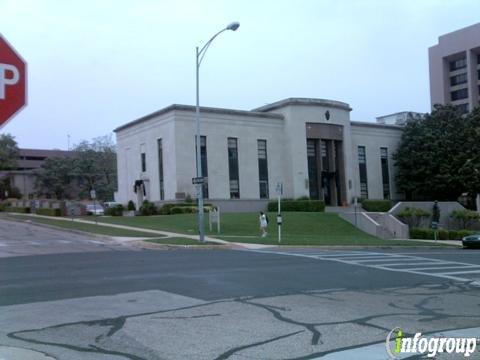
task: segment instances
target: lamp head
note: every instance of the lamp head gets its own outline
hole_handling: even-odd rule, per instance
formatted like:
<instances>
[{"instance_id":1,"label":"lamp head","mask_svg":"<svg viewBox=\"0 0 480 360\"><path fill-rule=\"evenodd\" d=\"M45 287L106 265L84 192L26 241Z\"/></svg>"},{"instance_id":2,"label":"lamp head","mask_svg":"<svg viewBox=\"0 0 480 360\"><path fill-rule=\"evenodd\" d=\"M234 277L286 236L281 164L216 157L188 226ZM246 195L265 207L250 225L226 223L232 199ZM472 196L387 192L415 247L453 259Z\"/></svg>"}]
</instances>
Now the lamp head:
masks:
<instances>
[{"instance_id":1,"label":"lamp head","mask_svg":"<svg viewBox=\"0 0 480 360\"><path fill-rule=\"evenodd\" d=\"M239 28L240 24L239 22L233 22L229 24L226 28L226 30L230 30L235 31Z\"/></svg>"}]
</instances>

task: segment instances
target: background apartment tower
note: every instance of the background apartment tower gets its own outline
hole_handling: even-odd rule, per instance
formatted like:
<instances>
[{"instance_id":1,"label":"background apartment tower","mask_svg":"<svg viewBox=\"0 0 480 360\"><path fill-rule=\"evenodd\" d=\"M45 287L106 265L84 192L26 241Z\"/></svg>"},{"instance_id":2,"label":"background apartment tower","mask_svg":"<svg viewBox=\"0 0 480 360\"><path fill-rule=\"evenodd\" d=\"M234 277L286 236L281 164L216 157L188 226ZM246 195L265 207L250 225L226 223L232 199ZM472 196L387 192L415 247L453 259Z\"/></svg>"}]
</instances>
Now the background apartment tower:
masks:
<instances>
[{"instance_id":1,"label":"background apartment tower","mask_svg":"<svg viewBox=\"0 0 480 360\"><path fill-rule=\"evenodd\" d=\"M451 104L459 106L464 113L468 112L479 105L480 79L480 23L449 33L439 37L438 44L429 48L430 89L431 103L432 107L436 104Z\"/></svg>"}]
</instances>

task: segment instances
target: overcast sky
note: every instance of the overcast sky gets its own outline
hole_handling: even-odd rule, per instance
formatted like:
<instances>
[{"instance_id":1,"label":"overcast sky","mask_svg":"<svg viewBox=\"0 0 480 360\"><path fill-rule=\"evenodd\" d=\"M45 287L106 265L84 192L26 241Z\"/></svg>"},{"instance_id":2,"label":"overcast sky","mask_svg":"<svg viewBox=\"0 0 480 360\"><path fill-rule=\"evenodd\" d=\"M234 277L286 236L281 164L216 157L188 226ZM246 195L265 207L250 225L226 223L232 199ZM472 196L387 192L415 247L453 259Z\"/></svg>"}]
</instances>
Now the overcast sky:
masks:
<instances>
[{"instance_id":1,"label":"overcast sky","mask_svg":"<svg viewBox=\"0 0 480 360\"><path fill-rule=\"evenodd\" d=\"M59 0L0 0L0 31L29 64L29 105L0 131L13 134L21 148L67 148L67 134L71 136L70 144L112 133L113 128L174 103L195 105L195 46L201 46L216 32L233 20L242 23L238 31L223 33L210 48L201 67L201 105L247 110L288 97L307 97L337 100L351 104L351 120L375 121L375 117L404 110L425 112L430 110L428 64L428 47L437 43L438 36L479 22L480 0L298 0L294 1L272 0L238 1L90 0L67 1Z\"/></svg>"}]
</instances>

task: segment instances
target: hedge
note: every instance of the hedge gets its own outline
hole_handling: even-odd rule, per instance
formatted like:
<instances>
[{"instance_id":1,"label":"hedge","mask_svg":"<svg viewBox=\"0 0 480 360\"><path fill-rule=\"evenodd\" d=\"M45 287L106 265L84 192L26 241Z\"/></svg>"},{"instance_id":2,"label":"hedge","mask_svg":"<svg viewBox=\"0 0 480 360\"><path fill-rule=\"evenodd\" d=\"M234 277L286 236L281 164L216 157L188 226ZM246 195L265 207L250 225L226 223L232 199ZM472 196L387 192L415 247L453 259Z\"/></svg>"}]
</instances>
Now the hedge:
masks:
<instances>
[{"instance_id":1,"label":"hedge","mask_svg":"<svg viewBox=\"0 0 480 360\"><path fill-rule=\"evenodd\" d=\"M388 212L391 208L393 203L389 200L380 200L366 199L362 199L361 204L363 209L370 212Z\"/></svg>"},{"instance_id":2,"label":"hedge","mask_svg":"<svg viewBox=\"0 0 480 360\"><path fill-rule=\"evenodd\" d=\"M198 207L196 206L175 206L170 209L170 215L181 214L185 214L198 213ZM211 206L205 206L203 211L208 213L212 208Z\"/></svg>"},{"instance_id":3,"label":"hedge","mask_svg":"<svg viewBox=\"0 0 480 360\"><path fill-rule=\"evenodd\" d=\"M104 214L110 216L122 216L124 208L123 205L119 205L111 207L105 209Z\"/></svg>"},{"instance_id":4,"label":"hedge","mask_svg":"<svg viewBox=\"0 0 480 360\"><path fill-rule=\"evenodd\" d=\"M24 213L30 213L30 207L6 207L5 210L7 212Z\"/></svg>"},{"instance_id":5,"label":"hedge","mask_svg":"<svg viewBox=\"0 0 480 360\"><path fill-rule=\"evenodd\" d=\"M49 216L57 216L55 217L62 216L62 214L61 209L57 208L40 208L36 209L36 214L40 215Z\"/></svg>"},{"instance_id":6,"label":"hedge","mask_svg":"<svg viewBox=\"0 0 480 360\"><path fill-rule=\"evenodd\" d=\"M145 216L156 215L158 211L157 212L157 208L154 203L147 200L144 200L142 205L139 207L140 215Z\"/></svg>"},{"instance_id":7,"label":"hedge","mask_svg":"<svg viewBox=\"0 0 480 360\"><path fill-rule=\"evenodd\" d=\"M162 205L159 211L159 214L162 215L181 214L182 213L192 213L197 212L197 206L193 203L167 203L163 205ZM209 211L213 206L212 204L206 203L205 202L204 207L205 211ZM191 210L180 211L178 209L173 212L172 211L173 208L186 208ZM196 209L193 212L192 209Z\"/></svg>"},{"instance_id":8,"label":"hedge","mask_svg":"<svg viewBox=\"0 0 480 360\"><path fill-rule=\"evenodd\" d=\"M295 212L324 212L325 208L325 202L321 200L281 200L281 211L286 211L286 212L290 211ZM272 201L268 203L268 211L275 212L278 208L278 201Z\"/></svg>"},{"instance_id":9,"label":"hedge","mask_svg":"<svg viewBox=\"0 0 480 360\"><path fill-rule=\"evenodd\" d=\"M460 240L464 237L473 234L474 232L466 230L449 230L441 229L437 231L437 240ZM433 229L425 228L410 228L410 238L415 239L433 239L435 238Z\"/></svg>"}]
</instances>

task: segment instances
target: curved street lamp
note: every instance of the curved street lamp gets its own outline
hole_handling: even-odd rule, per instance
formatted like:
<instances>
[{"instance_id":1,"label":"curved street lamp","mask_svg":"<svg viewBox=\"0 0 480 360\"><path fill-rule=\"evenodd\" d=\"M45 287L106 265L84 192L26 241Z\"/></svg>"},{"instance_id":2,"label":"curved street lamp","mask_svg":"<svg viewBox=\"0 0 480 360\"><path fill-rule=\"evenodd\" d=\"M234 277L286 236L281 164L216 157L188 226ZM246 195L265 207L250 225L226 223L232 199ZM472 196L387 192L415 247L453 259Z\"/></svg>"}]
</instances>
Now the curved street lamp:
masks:
<instances>
[{"instance_id":1,"label":"curved street lamp","mask_svg":"<svg viewBox=\"0 0 480 360\"><path fill-rule=\"evenodd\" d=\"M198 207L198 226L200 241L205 242L204 226L203 191L203 177L201 165L200 117L199 94L199 70L201 63L208 48L215 38L223 32L229 30L236 31L240 26L239 22L233 22L217 33L199 50L199 47L196 47L196 176L198 180L202 177L201 183L196 184L197 189Z\"/></svg>"}]
</instances>

